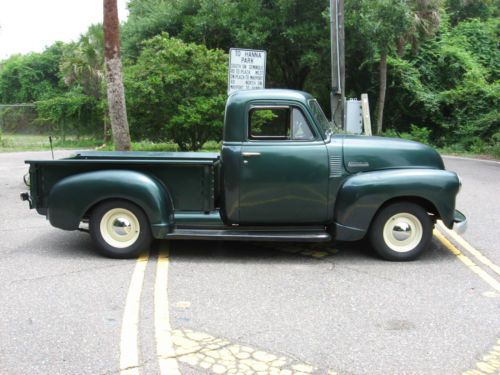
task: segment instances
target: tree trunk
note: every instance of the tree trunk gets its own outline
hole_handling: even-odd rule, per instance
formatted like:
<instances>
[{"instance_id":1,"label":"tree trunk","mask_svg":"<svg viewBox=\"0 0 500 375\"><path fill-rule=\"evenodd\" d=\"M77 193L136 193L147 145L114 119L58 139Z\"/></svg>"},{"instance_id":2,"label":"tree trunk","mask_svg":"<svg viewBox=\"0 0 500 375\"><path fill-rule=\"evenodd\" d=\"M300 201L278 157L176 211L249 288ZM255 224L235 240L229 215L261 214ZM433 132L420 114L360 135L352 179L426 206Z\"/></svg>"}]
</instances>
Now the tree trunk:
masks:
<instances>
[{"instance_id":1,"label":"tree trunk","mask_svg":"<svg viewBox=\"0 0 500 375\"><path fill-rule=\"evenodd\" d=\"M119 25L117 6L117 0L104 0L104 20L103 25L104 29L105 51L105 59L107 83L107 92L109 113L113 138L116 150L125 151L130 151L131 147L129 128L127 118L124 89L122 75L122 68L120 54Z\"/></svg>"},{"instance_id":2,"label":"tree trunk","mask_svg":"<svg viewBox=\"0 0 500 375\"><path fill-rule=\"evenodd\" d=\"M383 49L380 56L379 75L379 95L377 109L377 134L381 134L383 127L383 116L385 101L386 90L387 80L387 53L385 49Z\"/></svg>"}]
</instances>

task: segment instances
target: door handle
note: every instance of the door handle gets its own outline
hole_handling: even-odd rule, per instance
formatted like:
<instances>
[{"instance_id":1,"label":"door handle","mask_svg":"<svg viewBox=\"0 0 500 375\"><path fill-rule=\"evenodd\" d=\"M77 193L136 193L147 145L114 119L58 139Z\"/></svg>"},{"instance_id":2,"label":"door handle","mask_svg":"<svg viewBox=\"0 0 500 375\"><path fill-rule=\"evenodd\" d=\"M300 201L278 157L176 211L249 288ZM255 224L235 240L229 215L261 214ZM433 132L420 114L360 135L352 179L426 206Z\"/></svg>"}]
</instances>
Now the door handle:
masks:
<instances>
[{"instance_id":1,"label":"door handle","mask_svg":"<svg viewBox=\"0 0 500 375\"><path fill-rule=\"evenodd\" d=\"M262 154L258 152L242 152L242 156L247 157L255 156L259 156Z\"/></svg>"}]
</instances>

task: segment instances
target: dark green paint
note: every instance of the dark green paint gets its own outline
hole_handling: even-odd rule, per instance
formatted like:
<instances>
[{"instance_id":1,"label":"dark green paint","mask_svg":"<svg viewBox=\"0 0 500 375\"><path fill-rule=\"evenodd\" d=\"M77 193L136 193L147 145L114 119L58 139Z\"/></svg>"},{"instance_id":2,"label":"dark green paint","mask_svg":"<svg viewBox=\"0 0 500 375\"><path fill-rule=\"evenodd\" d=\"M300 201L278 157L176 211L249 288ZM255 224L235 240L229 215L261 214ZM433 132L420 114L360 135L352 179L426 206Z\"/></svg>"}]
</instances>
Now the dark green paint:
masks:
<instances>
[{"instance_id":1,"label":"dark green paint","mask_svg":"<svg viewBox=\"0 0 500 375\"><path fill-rule=\"evenodd\" d=\"M239 223L243 225L262 224L314 224L325 223L327 219L329 173L327 151L324 142L248 142L242 146L242 152L260 153L260 155L248 157L242 156L240 169L239 200Z\"/></svg>"},{"instance_id":2,"label":"dark green paint","mask_svg":"<svg viewBox=\"0 0 500 375\"><path fill-rule=\"evenodd\" d=\"M367 230L375 214L384 203L394 199L407 200L420 200L430 203L429 207L433 207L438 215L448 227L452 226L455 203L455 199L459 186L458 179L455 173L443 170L429 169L388 169L357 174L347 178L339 194L335 211L335 219L338 224L363 231Z\"/></svg>"},{"instance_id":3,"label":"dark green paint","mask_svg":"<svg viewBox=\"0 0 500 375\"><path fill-rule=\"evenodd\" d=\"M143 209L147 215L156 237L165 235L172 229L173 221L173 205L170 195L161 182L143 173L124 170L102 170L73 175L62 179L53 186L48 195L48 219L53 226L67 230L74 230L78 228L81 219L97 204L103 201L113 199L123 199L134 203Z\"/></svg>"},{"instance_id":4,"label":"dark green paint","mask_svg":"<svg viewBox=\"0 0 500 375\"><path fill-rule=\"evenodd\" d=\"M445 169L441 158L435 150L428 146L420 143L407 140L379 137L353 136L343 136L344 167L351 173L354 173L392 168L426 168Z\"/></svg>"},{"instance_id":5,"label":"dark green paint","mask_svg":"<svg viewBox=\"0 0 500 375\"><path fill-rule=\"evenodd\" d=\"M48 215L52 224L65 229L75 229L92 206L105 199L127 199L142 207L150 219L155 237L162 238L176 227L209 228L257 226L288 226L303 227L317 225L327 229L339 239L356 240L364 236L378 210L389 201L398 200L417 201L441 218L448 227L453 226L455 199L460 184L455 173L445 171L441 157L430 147L415 142L376 137L333 135L321 128L312 114L309 103L312 98L308 93L288 90L258 90L238 92L230 96L226 106L224 140L221 153L82 152L71 158L53 161L29 161L32 185L31 192L33 204L39 213ZM277 106L299 107L316 135L313 141L286 140L248 140L249 113L255 106ZM258 155L245 156L244 152Z\"/></svg>"}]
</instances>

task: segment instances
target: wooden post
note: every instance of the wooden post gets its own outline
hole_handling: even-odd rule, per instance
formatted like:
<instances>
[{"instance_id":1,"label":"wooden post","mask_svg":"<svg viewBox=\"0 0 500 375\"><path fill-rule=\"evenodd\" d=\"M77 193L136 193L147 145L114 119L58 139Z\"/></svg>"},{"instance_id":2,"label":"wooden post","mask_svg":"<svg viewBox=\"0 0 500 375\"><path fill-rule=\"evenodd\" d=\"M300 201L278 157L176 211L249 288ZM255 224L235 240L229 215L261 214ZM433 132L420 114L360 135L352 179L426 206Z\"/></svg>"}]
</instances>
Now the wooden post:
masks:
<instances>
[{"instance_id":1,"label":"wooden post","mask_svg":"<svg viewBox=\"0 0 500 375\"><path fill-rule=\"evenodd\" d=\"M362 108L363 124L363 126L365 135L370 136L372 135L372 132L370 114L368 96L369 95L365 93L361 95Z\"/></svg>"}]
</instances>

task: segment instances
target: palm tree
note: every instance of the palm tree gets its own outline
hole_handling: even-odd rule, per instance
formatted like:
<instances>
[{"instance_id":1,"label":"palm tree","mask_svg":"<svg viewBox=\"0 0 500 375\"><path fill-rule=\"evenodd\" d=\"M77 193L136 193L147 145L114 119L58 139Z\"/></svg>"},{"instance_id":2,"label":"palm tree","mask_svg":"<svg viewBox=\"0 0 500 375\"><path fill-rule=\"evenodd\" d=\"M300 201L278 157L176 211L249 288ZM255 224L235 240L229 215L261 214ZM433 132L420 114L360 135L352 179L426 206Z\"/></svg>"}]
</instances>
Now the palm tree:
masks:
<instances>
[{"instance_id":1,"label":"palm tree","mask_svg":"<svg viewBox=\"0 0 500 375\"><path fill-rule=\"evenodd\" d=\"M91 96L98 100L102 98L105 90L104 83L105 72L104 55L104 38L102 25L98 24L89 27L88 31L84 34L76 44L70 45L65 52L60 67L63 74L64 81L68 86L76 83L80 85L86 95Z\"/></svg>"},{"instance_id":2,"label":"palm tree","mask_svg":"<svg viewBox=\"0 0 500 375\"><path fill-rule=\"evenodd\" d=\"M127 151L131 150L131 145L129 127L127 119L124 89L122 75L122 67L120 53L119 24L117 6L117 0L103 0L104 20L103 26L104 32L105 59L107 83L107 92L109 112L114 142L116 150Z\"/></svg>"},{"instance_id":3,"label":"palm tree","mask_svg":"<svg viewBox=\"0 0 500 375\"><path fill-rule=\"evenodd\" d=\"M410 44L415 54L421 41L434 35L438 29L440 24L440 19L439 8L442 2L441 0L407 0L408 4L411 10L412 22L408 30L397 39L396 44L398 55L403 57L404 53L404 48L406 44Z\"/></svg>"},{"instance_id":4,"label":"palm tree","mask_svg":"<svg viewBox=\"0 0 500 375\"><path fill-rule=\"evenodd\" d=\"M102 24L96 24L90 26L86 33L80 37L78 42L70 44L64 53L60 68L65 84L69 86L77 85L81 87L85 95L93 97L98 105L106 107L106 103L103 100L106 94L104 52L104 37ZM109 120L107 110L103 110L103 139L105 144L108 140L109 132Z\"/></svg>"}]
</instances>

